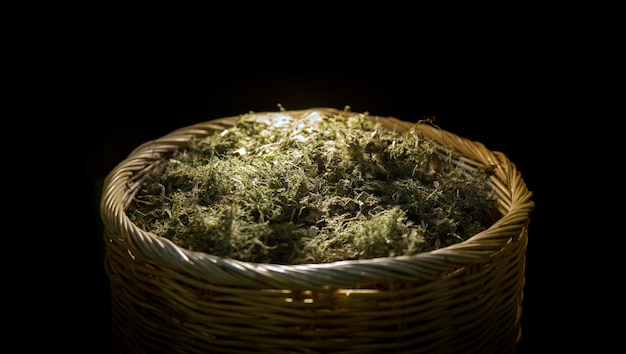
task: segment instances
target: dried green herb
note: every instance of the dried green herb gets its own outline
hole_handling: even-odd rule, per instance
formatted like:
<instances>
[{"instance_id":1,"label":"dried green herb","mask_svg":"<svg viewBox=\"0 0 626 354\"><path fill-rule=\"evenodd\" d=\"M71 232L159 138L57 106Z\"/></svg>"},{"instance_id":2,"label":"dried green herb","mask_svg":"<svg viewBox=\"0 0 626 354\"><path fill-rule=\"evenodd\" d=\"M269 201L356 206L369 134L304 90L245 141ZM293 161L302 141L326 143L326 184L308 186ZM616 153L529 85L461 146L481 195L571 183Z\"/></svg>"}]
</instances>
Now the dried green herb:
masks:
<instances>
[{"instance_id":1,"label":"dried green herb","mask_svg":"<svg viewBox=\"0 0 626 354\"><path fill-rule=\"evenodd\" d=\"M366 114L325 116L318 112L297 116L284 111L265 116L242 115L234 127L193 142L187 148L173 152L158 162L158 167L144 184L127 211L131 220L141 228L167 238L182 248L245 261L281 264L323 263L336 261L412 255L457 243L489 227L498 217L496 196L488 182L489 172L481 169L467 169L452 162L456 155L412 130L402 133L387 130Z\"/></svg>"}]
</instances>

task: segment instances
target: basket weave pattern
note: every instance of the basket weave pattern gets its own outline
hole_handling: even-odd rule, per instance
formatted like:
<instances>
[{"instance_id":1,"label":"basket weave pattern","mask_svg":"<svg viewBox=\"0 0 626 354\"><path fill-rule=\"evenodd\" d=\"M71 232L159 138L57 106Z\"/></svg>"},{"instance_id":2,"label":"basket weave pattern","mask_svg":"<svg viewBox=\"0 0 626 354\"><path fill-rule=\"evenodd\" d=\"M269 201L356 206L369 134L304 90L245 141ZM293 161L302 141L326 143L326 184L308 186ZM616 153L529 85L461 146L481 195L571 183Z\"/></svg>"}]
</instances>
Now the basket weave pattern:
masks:
<instances>
[{"instance_id":1,"label":"basket weave pattern","mask_svg":"<svg viewBox=\"0 0 626 354\"><path fill-rule=\"evenodd\" d=\"M417 125L390 117L378 117L385 128L402 132L414 127L443 146L452 146L462 156L455 162L469 169L490 165L497 167L491 181L497 192L502 217L489 228L460 243L418 255L323 264L291 265L258 264L220 258L206 253L188 251L163 238L140 229L129 220L124 212L155 162L163 154L188 145L191 138L200 138L233 126L239 117L230 117L201 123L176 130L158 139L142 144L110 172L104 183L101 206L105 243L105 266L111 287L113 336L120 350L126 353L205 353L232 352L313 353L317 352L350 353L377 352L427 353L448 352L472 353L476 352L505 353L514 352L521 335L520 319L522 306L526 247L529 216L534 206L531 195L515 166L504 154L488 150L484 145L426 124ZM326 108L286 112L299 115L314 111L324 114L354 114Z\"/></svg>"}]
</instances>

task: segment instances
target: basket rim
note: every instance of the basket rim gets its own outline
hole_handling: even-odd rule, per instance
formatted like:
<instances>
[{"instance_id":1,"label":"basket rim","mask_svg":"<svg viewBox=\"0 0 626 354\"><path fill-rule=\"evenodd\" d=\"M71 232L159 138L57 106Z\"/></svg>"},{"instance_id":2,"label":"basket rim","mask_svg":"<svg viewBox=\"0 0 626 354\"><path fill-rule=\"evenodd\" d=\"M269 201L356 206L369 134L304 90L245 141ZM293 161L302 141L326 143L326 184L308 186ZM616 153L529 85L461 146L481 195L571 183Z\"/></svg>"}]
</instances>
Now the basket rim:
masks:
<instances>
[{"instance_id":1,"label":"basket rim","mask_svg":"<svg viewBox=\"0 0 626 354\"><path fill-rule=\"evenodd\" d=\"M151 163L164 153L186 146L193 139L206 136L230 127L243 115L214 119L180 128L161 137L144 143L137 147L108 174L104 182L100 204L100 214L105 227L105 242L114 242L110 234L120 235L132 256L147 262L158 263L203 279L209 275L227 284L257 283L298 286L309 289L312 285L337 286L384 278L389 275L388 267L393 267L395 277L402 277L402 272L398 273L399 269L411 269L405 273L414 281L417 271L424 280L439 277L442 272L451 272L461 267L482 263L499 252L515 239L524 238L534 205L531 194L516 167L504 153L487 149L483 143L467 139L430 124L417 124L389 116L366 115L382 122L385 128L416 129L442 146L453 147L467 165L495 165L495 172L490 181L497 193L502 217L486 229L459 243L409 256L384 257L323 263L286 265L265 263L255 263L220 257L199 251L192 251L178 246L168 239L141 229L130 221L125 211L137 188L131 181L147 171ZM251 112L247 115L262 116L279 114L300 115L313 113L353 115L362 113L323 107L300 110L269 112Z\"/></svg>"}]
</instances>

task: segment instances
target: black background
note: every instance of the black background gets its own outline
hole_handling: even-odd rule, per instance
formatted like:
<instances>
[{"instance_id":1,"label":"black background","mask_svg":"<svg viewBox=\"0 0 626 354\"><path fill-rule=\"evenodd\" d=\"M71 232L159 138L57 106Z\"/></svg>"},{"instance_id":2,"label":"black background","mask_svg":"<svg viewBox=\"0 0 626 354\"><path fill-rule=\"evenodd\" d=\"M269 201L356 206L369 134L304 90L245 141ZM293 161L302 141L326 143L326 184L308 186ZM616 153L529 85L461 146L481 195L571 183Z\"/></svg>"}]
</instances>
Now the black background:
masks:
<instances>
[{"instance_id":1,"label":"black background","mask_svg":"<svg viewBox=\"0 0 626 354\"><path fill-rule=\"evenodd\" d=\"M507 60L504 54L484 58L483 64L468 64L461 53L452 53L443 58L424 61L419 57L433 54L354 51L325 51L323 47L303 46L289 52L273 49L262 54L241 50L211 52L188 63L180 57L174 63L145 56L131 60L121 52L115 52L92 68L94 74L88 87L88 106L86 130L86 172L91 206L92 237L90 265L95 281L93 321L102 324L101 339L104 349L109 347L109 289L103 265L103 241L98 206L102 182L106 175L138 145L174 130L194 123L248 112L275 111L280 103L287 110L321 107L343 108L348 104L354 112L369 112L374 115L392 116L411 122L433 116L437 125L460 136L481 142L490 149L504 152L520 171L537 205L531 216L522 322L523 334L519 352L527 353L559 347L555 329L561 325L557 316L559 256L555 243L560 223L559 186L549 169L553 137L548 122L559 118L551 108L550 79L536 74L537 61L532 64Z\"/></svg>"}]
</instances>

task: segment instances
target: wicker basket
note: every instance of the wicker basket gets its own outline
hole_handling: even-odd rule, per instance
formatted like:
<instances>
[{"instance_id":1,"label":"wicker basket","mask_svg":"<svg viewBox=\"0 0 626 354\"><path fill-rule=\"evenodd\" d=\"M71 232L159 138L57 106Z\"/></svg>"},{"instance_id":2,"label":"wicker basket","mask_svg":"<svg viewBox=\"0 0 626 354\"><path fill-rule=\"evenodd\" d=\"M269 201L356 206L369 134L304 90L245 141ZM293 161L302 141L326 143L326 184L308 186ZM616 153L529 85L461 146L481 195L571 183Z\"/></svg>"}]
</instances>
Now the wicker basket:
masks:
<instances>
[{"instance_id":1,"label":"wicker basket","mask_svg":"<svg viewBox=\"0 0 626 354\"><path fill-rule=\"evenodd\" d=\"M422 353L455 352L506 353L515 351L521 335L520 321L523 295L527 230L534 203L520 173L504 154L486 149L484 145L426 124L415 127L441 145L455 147L461 157L457 162L470 169L483 165L496 165L496 171L491 180L497 191L502 217L492 226L461 243L412 256L306 265L280 265L247 263L180 248L168 240L140 229L128 219L125 210L156 159L163 154L187 145L191 138L205 136L233 126L238 117L229 117L184 127L138 147L111 171L105 180L101 204L101 215L104 224L105 264L111 287L113 338L122 353L160 352L173 353L263 352L282 353L340 352L345 353L382 352ZM415 124L389 117L378 117L385 128L406 131ZM286 112L300 115L309 112L354 114L328 108Z\"/></svg>"}]
</instances>

